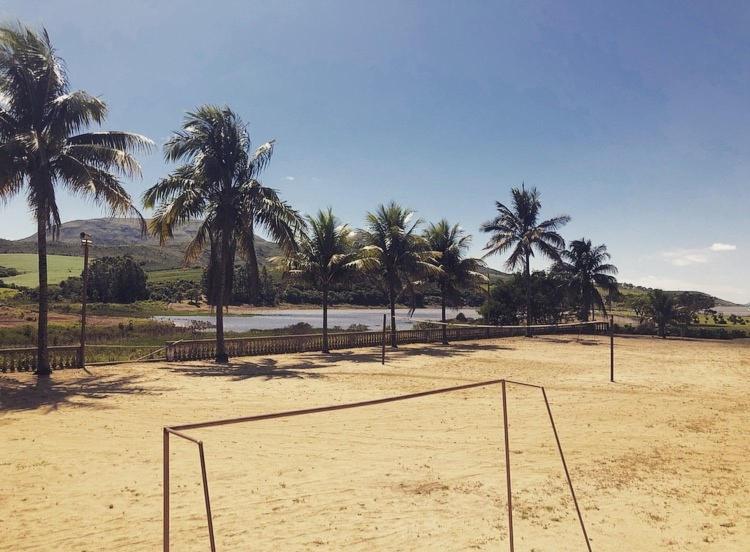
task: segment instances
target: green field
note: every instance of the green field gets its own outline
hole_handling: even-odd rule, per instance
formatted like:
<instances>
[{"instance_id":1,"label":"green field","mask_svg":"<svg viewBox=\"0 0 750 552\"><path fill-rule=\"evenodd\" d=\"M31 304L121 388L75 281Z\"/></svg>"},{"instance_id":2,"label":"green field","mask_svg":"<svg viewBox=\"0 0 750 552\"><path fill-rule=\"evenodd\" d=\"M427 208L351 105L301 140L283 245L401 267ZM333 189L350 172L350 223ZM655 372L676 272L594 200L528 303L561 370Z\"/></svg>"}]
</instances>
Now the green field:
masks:
<instances>
[{"instance_id":1,"label":"green field","mask_svg":"<svg viewBox=\"0 0 750 552\"><path fill-rule=\"evenodd\" d=\"M196 282L200 282L202 277L203 272L203 268L187 268L183 269L174 269L151 271L147 273L149 282L165 282L183 280Z\"/></svg>"},{"instance_id":2,"label":"green field","mask_svg":"<svg viewBox=\"0 0 750 552\"><path fill-rule=\"evenodd\" d=\"M33 288L38 286L37 254L24 254L10 253L8 254L0 254L0 266L17 269L20 275L2 279L7 284L13 284ZM80 276L83 268L83 258L74 256L48 255L48 284L56 284L72 276Z\"/></svg>"}]
</instances>

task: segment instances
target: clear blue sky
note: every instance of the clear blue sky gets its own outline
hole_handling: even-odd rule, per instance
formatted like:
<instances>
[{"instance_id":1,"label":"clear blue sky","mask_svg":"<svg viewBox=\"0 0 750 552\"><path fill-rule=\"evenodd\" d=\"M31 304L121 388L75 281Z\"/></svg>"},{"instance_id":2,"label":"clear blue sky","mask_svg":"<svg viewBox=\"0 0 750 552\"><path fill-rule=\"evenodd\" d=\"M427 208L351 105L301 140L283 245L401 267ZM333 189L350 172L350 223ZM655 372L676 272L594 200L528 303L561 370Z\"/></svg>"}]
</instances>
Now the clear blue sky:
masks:
<instances>
[{"instance_id":1,"label":"clear blue sky","mask_svg":"<svg viewBox=\"0 0 750 552\"><path fill-rule=\"evenodd\" d=\"M475 235L474 253L479 254L486 238L477 232L481 222L493 216L495 200L507 201L510 187L524 182L541 190L544 214L569 213L574 219L563 231L568 240L584 236L607 244L624 281L675 289L701 289L735 301L750 301L748 217L750 161L750 4L739 2L502 2L307 1L293 2L132 0L124 3L76 0L7 0L0 5L0 18L46 26L69 70L73 86L104 97L112 110L107 127L141 132L160 144L180 123L184 112L201 103L229 104L249 122L255 142L277 138L276 156L264 179L304 213L330 205L342 219L359 227L366 211L391 198L414 208L426 220L448 217ZM0 207L3 237L20 237L34 232L32 221L22 201ZM128 185L135 197L167 171L159 153L143 159L145 179ZM101 211L74 198L61 199L63 220L99 216ZM502 258L489 263L501 269Z\"/></svg>"}]
</instances>

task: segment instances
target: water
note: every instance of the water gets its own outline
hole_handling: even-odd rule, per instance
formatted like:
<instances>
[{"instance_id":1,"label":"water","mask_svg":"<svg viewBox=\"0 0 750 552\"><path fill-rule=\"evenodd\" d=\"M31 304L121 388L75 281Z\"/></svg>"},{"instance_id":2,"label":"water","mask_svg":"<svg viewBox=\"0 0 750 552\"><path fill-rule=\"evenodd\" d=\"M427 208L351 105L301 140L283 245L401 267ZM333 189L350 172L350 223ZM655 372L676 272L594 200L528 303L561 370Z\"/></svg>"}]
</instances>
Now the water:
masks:
<instances>
[{"instance_id":1,"label":"water","mask_svg":"<svg viewBox=\"0 0 750 552\"><path fill-rule=\"evenodd\" d=\"M299 310L279 310L260 311L253 315L225 316L224 321L225 331L240 332L250 330L262 330L279 329L302 322L308 323L315 328L322 327L322 310L311 309ZM346 329L353 324L365 325L371 330L382 329L382 314L388 314L388 322L390 318L388 309L328 309L328 324L330 329L336 326ZM397 325L398 329L410 329L415 321L440 320L442 312L437 308L424 308L416 310L410 319L408 309L396 309ZM178 326L188 326L194 321L215 323L215 317L210 315L200 316L154 316L155 320L171 321ZM462 308L460 309L449 309L446 314L448 318L454 318L460 311L469 318L480 316L475 308Z\"/></svg>"}]
</instances>

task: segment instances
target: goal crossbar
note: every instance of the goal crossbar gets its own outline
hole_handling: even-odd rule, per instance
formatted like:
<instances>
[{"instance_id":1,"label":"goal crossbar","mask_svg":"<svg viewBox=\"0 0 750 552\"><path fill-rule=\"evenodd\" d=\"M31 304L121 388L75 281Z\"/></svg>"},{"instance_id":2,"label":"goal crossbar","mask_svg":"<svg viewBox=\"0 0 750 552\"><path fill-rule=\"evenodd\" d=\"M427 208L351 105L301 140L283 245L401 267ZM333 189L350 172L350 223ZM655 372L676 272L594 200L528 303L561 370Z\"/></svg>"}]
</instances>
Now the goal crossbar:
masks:
<instances>
[{"instance_id":1,"label":"goal crossbar","mask_svg":"<svg viewBox=\"0 0 750 552\"><path fill-rule=\"evenodd\" d=\"M364 401L241 417L163 427L163 552L170 552L170 434L196 444L199 456L209 537L210 551L216 552L216 548L203 441L184 433L186 431L227 425L298 416L364 407L452 392L497 385L501 385L504 437L505 464L509 534L509 551L514 552L512 493L506 386L510 384L539 389L543 397L568 485L588 552L592 550L564 455L546 391L543 386L505 379L495 379L449 387L434 389L413 393Z\"/></svg>"}]
</instances>

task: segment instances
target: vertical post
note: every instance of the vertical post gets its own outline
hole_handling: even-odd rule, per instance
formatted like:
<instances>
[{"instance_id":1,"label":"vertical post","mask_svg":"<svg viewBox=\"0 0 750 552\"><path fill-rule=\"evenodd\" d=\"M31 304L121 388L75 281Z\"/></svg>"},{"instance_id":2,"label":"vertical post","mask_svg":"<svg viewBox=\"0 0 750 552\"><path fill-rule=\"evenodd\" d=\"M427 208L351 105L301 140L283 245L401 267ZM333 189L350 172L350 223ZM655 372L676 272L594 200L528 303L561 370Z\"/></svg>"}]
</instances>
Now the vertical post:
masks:
<instances>
[{"instance_id":1,"label":"vertical post","mask_svg":"<svg viewBox=\"0 0 750 552\"><path fill-rule=\"evenodd\" d=\"M170 485L169 462L169 433L166 427L163 430L163 552L169 552L170 548Z\"/></svg>"},{"instance_id":2,"label":"vertical post","mask_svg":"<svg viewBox=\"0 0 750 552\"><path fill-rule=\"evenodd\" d=\"M86 360L85 350L86 336L87 292L88 280L89 244L91 244L91 240L89 236L82 231L80 235L81 240L81 244L84 250L84 266L83 270L81 318L80 352L80 360L81 368L85 368Z\"/></svg>"},{"instance_id":3,"label":"vertical post","mask_svg":"<svg viewBox=\"0 0 750 552\"><path fill-rule=\"evenodd\" d=\"M206 512L209 535L211 552L215 552L216 550L212 518L209 493L206 468L205 463L204 450L202 440L198 444L201 466Z\"/></svg>"},{"instance_id":4,"label":"vertical post","mask_svg":"<svg viewBox=\"0 0 750 552\"><path fill-rule=\"evenodd\" d=\"M610 347L610 382L614 382L614 326L613 317L611 315L609 325Z\"/></svg>"},{"instance_id":5,"label":"vertical post","mask_svg":"<svg viewBox=\"0 0 750 552\"><path fill-rule=\"evenodd\" d=\"M502 393L503 422L504 428L505 454L506 480L507 494L508 521L509 527L509 546L510 552L514 552L513 520L512 515L512 499L511 476L510 462L509 439L508 425L507 406L506 381L503 379L501 383Z\"/></svg>"},{"instance_id":6,"label":"vertical post","mask_svg":"<svg viewBox=\"0 0 750 552\"><path fill-rule=\"evenodd\" d=\"M486 331L486 337L489 338L490 336L490 314L489 310L491 298L491 290L490 271L488 267L487 274L487 308L485 320L487 326Z\"/></svg>"},{"instance_id":7,"label":"vertical post","mask_svg":"<svg viewBox=\"0 0 750 552\"><path fill-rule=\"evenodd\" d=\"M381 361L381 365L384 365L385 360L386 344L386 315L384 312L383 316L382 335L382 342Z\"/></svg>"},{"instance_id":8,"label":"vertical post","mask_svg":"<svg viewBox=\"0 0 750 552\"><path fill-rule=\"evenodd\" d=\"M575 493L564 456L549 402L547 398L545 389L542 386L541 389L552 428L566 477L571 494L576 510L584 538L587 546L588 552L591 552L591 548L589 540Z\"/></svg>"}]
</instances>

